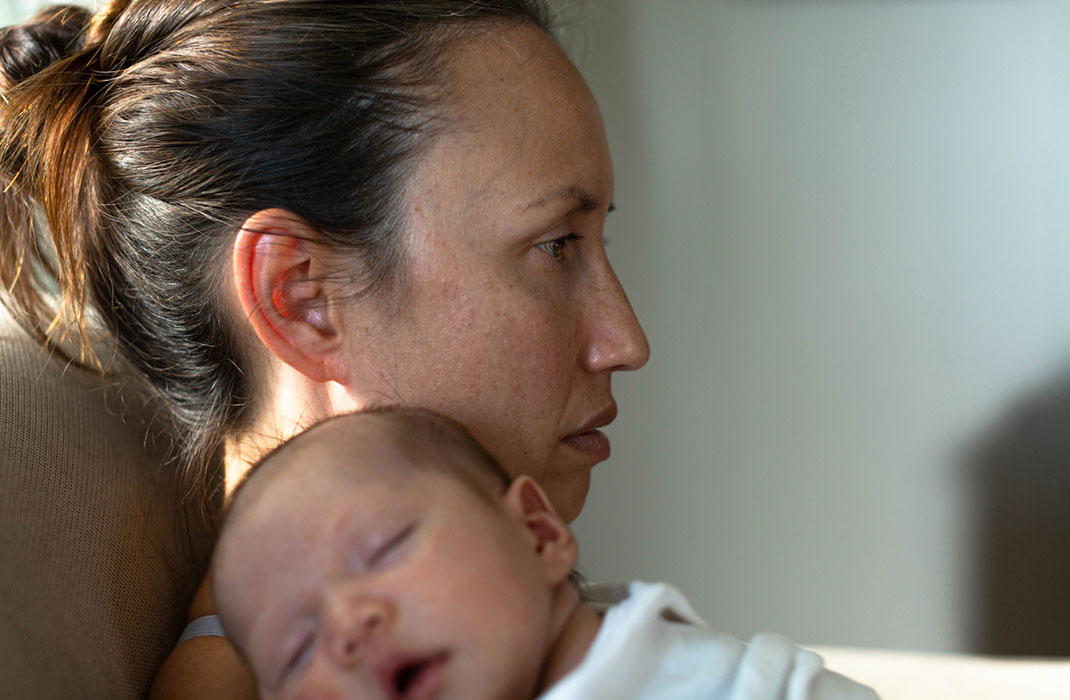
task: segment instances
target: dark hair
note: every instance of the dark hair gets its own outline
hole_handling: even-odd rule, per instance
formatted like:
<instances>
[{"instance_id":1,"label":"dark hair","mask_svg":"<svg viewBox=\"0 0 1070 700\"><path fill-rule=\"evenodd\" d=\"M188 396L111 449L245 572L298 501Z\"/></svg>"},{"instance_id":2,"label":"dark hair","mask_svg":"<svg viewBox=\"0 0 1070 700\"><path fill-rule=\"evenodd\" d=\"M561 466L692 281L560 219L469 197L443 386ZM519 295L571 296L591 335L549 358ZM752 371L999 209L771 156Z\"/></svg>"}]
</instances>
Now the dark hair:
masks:
<instances>
[{"instance_id":1,"label":"dark hair","mask_svg":"<svg viewBox=\"0 0 1070 700\"><path fill-rule=\"evenodd\" d=\"M92 361L90 329L102 328L167 405L187 464L206 469L227 435L248 421L256 395L234 328L228 327L220 293L223 264L234 234L251 214L273 206L289 210L312 224L329 244L353 249L355 293L371 293L395 283L401 262L399 201L408 169L435 133L447 81L442 60L451 43L498 22L528 23L550 31L542 0L111 0L96 16L72 6L45 9L25 26L9 28L0 37L0 189L0 278L7 293L3 303L44 342L54 342L56 327L76 328L83 361Z\"/></svg>"}]
</instances>

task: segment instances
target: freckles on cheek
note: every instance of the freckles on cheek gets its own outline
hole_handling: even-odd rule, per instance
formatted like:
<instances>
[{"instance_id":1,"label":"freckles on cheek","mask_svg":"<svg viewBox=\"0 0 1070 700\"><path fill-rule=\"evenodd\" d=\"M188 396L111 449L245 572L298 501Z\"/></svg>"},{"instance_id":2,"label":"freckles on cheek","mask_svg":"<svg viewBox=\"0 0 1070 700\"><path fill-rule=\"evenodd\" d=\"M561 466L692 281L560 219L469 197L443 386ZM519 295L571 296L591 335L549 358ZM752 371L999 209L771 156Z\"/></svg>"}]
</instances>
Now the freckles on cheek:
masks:
<instances>
[{"instance_id":1,"label":"freckles on cheek","mask_svg":"<svg viewBox=\"0 0 1070 700\"><path fill-rule=\"evenodd\" d=\"M533 319L516 343L520 355L515 366L518 370L514 378L514 389L531 400L530 406L538 406L542 413L559 410L556 399L563 403L567 399L565 389L571 378L569 358L573 352L571 337L557 332L553 323L543 319Z\"/></svg>"}]
</instances>

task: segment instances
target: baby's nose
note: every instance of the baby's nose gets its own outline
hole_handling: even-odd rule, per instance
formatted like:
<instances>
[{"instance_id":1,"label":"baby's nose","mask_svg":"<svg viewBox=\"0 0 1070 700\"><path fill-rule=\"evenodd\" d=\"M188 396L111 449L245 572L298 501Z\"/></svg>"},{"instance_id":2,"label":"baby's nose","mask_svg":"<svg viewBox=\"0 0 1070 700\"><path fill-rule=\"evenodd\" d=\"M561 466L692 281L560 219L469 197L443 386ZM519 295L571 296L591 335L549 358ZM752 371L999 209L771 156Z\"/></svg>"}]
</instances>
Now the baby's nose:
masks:
<instances>
[{"instance_id":1,"label":"baby's nose","mask_svg":"<svg viewBox=\"0 0 1070 700\"><path fill-rule=\"evenodd\" d=\"M330 624L331 636L330 640L331 654L337 663L347 668L355 666L361 662L368 649L394 620L396 616L395 609L391 602L381 597L364 595L350 596L343 594L331 601Z\"/></svg>"}]
</instances>

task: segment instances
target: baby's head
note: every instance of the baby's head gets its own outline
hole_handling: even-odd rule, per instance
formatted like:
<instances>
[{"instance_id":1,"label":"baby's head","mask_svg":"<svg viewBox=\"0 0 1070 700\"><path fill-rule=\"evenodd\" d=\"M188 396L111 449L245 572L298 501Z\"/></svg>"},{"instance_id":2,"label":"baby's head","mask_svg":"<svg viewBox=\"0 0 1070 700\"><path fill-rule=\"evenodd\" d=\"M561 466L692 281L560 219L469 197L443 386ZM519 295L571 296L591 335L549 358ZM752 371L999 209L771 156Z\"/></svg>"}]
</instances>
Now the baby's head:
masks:
<instances>
[{"instance_id":1,"label":"baby's head","mask_svg":"<svg viewBox=\"0 0 1070 700\"><path fill-rule=\"evenodd\" d=\"M535 695L572 591L567 579L578 554L575 542L537 484L526 476L512 480L463 428L449 419L421 410L395 409L335 417L309 429L261 460L234 494L213 562L215 600L227 633L252 666L264 698L315 697L408 700L431 698L528 698Z\"/></svg>"}]
</instances>

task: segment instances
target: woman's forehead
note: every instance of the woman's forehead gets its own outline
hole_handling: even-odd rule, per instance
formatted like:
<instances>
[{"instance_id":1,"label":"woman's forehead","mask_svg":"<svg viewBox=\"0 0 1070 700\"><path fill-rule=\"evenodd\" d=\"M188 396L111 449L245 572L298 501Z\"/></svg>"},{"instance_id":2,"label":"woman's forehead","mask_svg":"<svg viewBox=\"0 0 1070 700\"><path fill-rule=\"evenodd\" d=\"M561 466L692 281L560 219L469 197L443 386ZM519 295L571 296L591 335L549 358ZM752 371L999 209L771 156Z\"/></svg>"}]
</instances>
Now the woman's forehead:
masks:
<instances>
[{"instance_id":1,"label":"woman's forehead","mask_svg":"<svg viewBox=\"0 0 1070 700\"><path fill-rule=\"evenodd\" d=\"M474 35L471 39L458 43L447 58L451 89L456 97L478 109L506 113L518 105L549 100L551 108L559 108L569 96L559 90L565 88L588 95L586 84L580 73L556 43L543 30L527 25L519 25L502 31L490 31Z\"/></svg>"},{"instance_id":2,"label":"woman's forehead","mask_svg":"<svg viewBox=\"0 0 1070 700\"><path fill-rule=\"evenodd\" d=\"M604 129L598 107L583 78L556 44L543 31L530 27L516 27L504 32L482 34L457 48L451 60L453 92L447 108L449 123L428 154L428 173L439 188L456 187L452 200L470 206L486 200L502 201L519 209L527 206L532 199L572 186L594 191L599 196L607 196L613 182Z\"/></svg>"}]
</instances>

